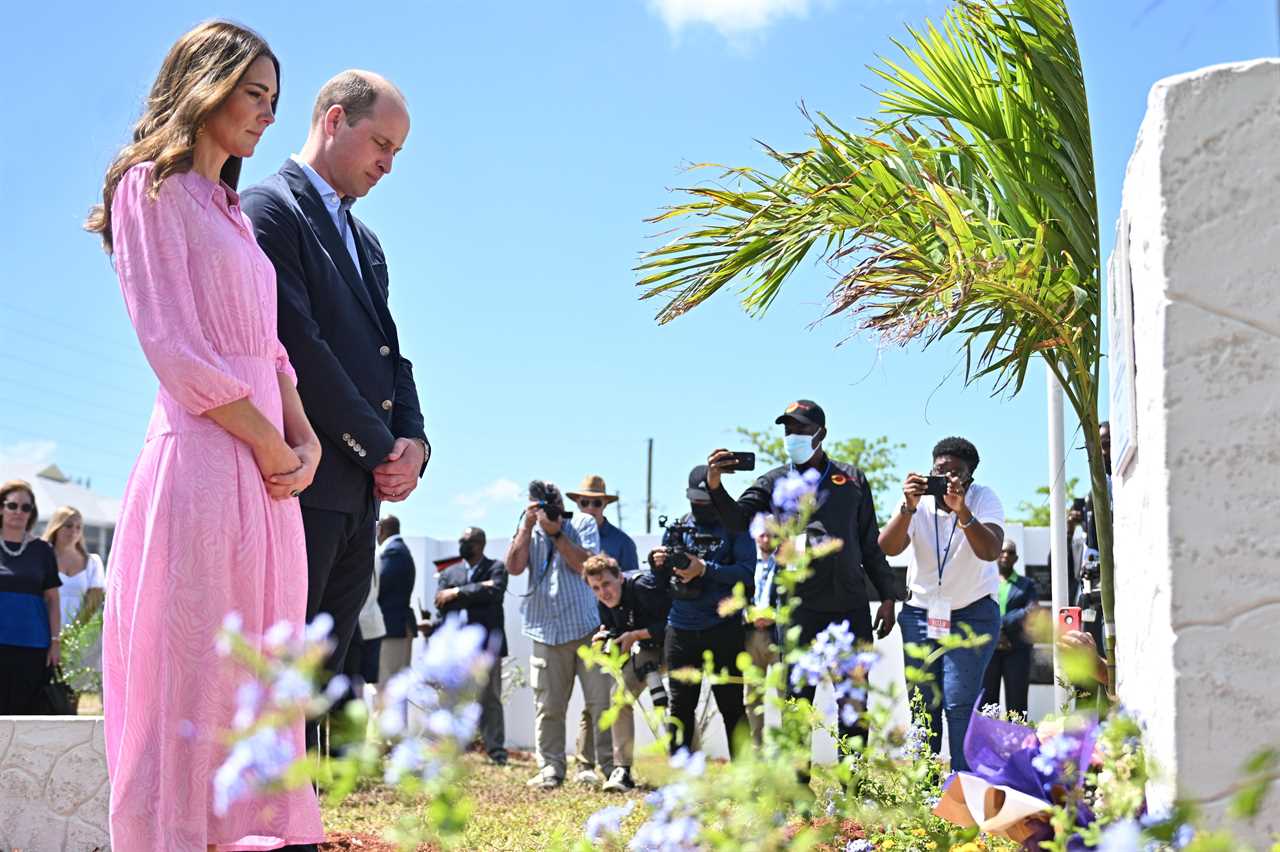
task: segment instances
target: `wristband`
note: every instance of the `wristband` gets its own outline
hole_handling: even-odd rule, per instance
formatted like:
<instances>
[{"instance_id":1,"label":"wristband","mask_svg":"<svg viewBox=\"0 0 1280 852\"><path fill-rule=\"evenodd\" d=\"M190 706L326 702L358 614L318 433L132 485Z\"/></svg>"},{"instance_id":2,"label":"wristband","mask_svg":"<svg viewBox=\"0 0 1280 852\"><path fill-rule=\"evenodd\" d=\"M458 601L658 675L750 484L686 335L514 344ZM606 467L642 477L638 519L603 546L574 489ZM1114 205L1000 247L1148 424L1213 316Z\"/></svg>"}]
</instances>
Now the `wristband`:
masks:
<instances>
[{"instance_id":1,"label":"wristband","mask_svg":"<svg viewBox=\"0 0 1280 852\"><path fill-rule=\"evenodd\" d=\"M917 509L911 508L910 509L905 499L901 504L899 508L899 514L906 515L910 516L915 514L916 510Z\"/></svg>"},{"instance_id":2,"label":"wristband","mask_svg":"<svg viewBox=\"0 0 1280 852\"><path fill-rule=\"evenodd\" d=\"M957 524L960 529L966 530L972 526L977 520L976 516L971 513L971 517L968 523L960 523L957 519Z\"/></svg>"}]
</instances>

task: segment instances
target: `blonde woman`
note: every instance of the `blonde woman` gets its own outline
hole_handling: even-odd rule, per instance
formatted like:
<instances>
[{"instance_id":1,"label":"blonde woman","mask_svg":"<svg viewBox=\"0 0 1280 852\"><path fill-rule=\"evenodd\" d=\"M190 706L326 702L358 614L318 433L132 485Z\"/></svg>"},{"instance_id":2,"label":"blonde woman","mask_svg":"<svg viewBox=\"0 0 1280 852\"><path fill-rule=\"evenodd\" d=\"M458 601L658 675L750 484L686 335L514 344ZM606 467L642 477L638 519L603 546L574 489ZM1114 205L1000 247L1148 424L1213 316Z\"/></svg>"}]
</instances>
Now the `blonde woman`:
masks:
<instances>
[{"instance_id":1,"label":"blonde woman","mask_svg":"<svg viewBox=\"0 0 1280 852\"><path fill-rule=\"evenodd\" d=\"M42 712L34 707L40 690L48 681L49 668L59 663L59 579L55 558L48 544L30 533L38 518L38 509L32 487L23 480L11 480L0 486L0 672L0 716Z\"/></svg>"},{"instance_id":2,"label":"blonde woman","mask_svg":"<svg viewBox=\"0 0 1280 852\"><path fill-rule=\"evenodd\" d=\"M130 318L160 386L147 437L127 484L107 581L103 652L106 747L111 786L110 821L112 848L134 852L190 852L194 850L266 850L321 842L323 833L317 800L310 786L239 802L223 815L212 807L211 780L226 751L221 735L231 728L238 676L214 655L215 638L226 614L238 612L248 634L259 634L280 620L302 626L308 577L298 493L310 484L319 458L319 443L303 411L286 353L277 338L275 270L257 246L235 190L241 158L250 156L273 119L279 80L279 63L259 35L234 24L210 21L181 36L164 60L132 139L107 171L102 202L87 223L112 254ZM303 720L298 718L291 742L300 757L304 749Z\"/></svg>"},{"instance_id":3,"label":"blonde woman","mask_svg":"<svg viewBox=\"0 0 1280 852\"><path fill-rule=\"evenodd\" d=\"M64 629L76 621L86 622L95 615L102 603L105 586L105 573L102 561L98 553L90 554L85 547L83 532L83 517L77 509L65 505L54 511L41 537L53 548L62 584L60 591L61 628ZM100 668L100 663L92 667Z\"/></svg>"}]
</instances>

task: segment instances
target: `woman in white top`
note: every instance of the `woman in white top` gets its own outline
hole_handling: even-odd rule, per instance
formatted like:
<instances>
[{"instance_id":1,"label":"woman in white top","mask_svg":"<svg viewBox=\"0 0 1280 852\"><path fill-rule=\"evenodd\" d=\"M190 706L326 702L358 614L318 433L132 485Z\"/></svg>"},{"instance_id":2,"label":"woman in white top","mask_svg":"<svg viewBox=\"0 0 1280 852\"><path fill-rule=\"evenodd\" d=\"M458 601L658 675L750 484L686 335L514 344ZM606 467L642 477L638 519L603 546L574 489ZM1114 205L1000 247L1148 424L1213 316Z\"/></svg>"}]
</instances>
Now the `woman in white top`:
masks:
<instances>
[{"instance_id":1,"label":"woman in white top","mask_svg":"<svg viewBox=\"0 0 1280 852\"><path fill-rule=\"evenodd\" d=\"M101 557L88 553L84 544L82 515L75 507L63 506L55 510L43 534L44 540L50 544L54 551L62 584L60 591L61 626L64 630L75 621L88 621L102 606L105 587L105 573ZM101 672L101 641L96 641L87 648L79 665Z\"/></svg>"},{"instance_id":2,"label":"woman in white top","mask_svg":"<svg viewBox=\"0 0 1280 852\"><path fill-rule=\"evenodd\" d=\"M929 494L927 477L910 472L903 485L904 502L879 535L880 548L890 557L908 551L908 586L911 596L898 617L904 642L936 647L936 638L944 634L967 635L962 624L989 640L977 648L952 649L931 667L934 687L925 694L930 724L930 747L935 754L941 750L942 712L945 708L952 770L968 769L963 752L964 736L999 634L1001 616L995 597L1000 577L995 563L1003 543L1004 510L998 496L989 488L972 483L980 458L974 445L961 437L945 438L934 447L931 476L945 479L945 491L940 498ZM919 668L921 661L906 655L905 662L909 668Z\"/></svg>"}]
</instances>

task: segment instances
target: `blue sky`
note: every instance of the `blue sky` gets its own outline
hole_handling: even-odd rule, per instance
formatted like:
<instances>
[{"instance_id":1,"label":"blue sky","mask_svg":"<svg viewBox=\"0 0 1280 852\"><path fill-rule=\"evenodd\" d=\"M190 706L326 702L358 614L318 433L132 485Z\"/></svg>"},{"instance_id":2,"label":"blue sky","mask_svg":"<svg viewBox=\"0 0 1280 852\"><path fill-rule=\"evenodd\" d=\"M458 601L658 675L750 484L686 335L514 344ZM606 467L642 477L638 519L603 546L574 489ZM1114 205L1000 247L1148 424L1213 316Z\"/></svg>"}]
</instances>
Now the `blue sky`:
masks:
<instances>
[{"instance_id":1,"label":"blue sky","mask_svg":"<svg viewBox=\"0 0 1280 852\"><path fill-rule=\"evenodd\" d=\"M698 179L681 171L690 162L761 165L756 138L783 149L805 145L800 101L849 125L875 110L867 64L910 24L943 14L941 0L623 0L567 3L306 3L20 4L7 15L8 154L0 159L0 243L8 270L0 322L0 459L54 460L104 493L120 495L149 418L155 383L131 333L111 267L81 223L169 45L183 30L209 16L230 17L260 30L283 60L280 117L245 168L243 186L265 177L302 144L315 90L343 67L369 67L394 79L409 97L414 127L393 174L355 209L378 233L389 257L393 305L404 350L414 362L435 456L423 485L395 509L412 533L449 537L471 522L507 534L529 478L544 476L572 488L588 472L600 472L621 495L624 527L642 530L646 439L655 439L655 499L660 509L679 510L687 470L718 445L738 446L733 426L764 428L790 399L807 396L825 405L833 435L887 435L907 446L898 456L902 472L925 467L932 443L953 432L971 437L985 456L978 475L1012 507L1048 480L1044 384L1038 372L1017 399L991 398L989 386L963 387L953 347L884 349L860 337L837 347L852 329L838 318L811 328L832 279L829 270L810 264L793 277L767 318L749 319L727 292L669 327L654 325L655 304L638 302L631 270L640 252L658 245L644 219L675 199L668 189ZM1166 75L1277 52L1276 4L1267 0L1069 1L1082 46L1094 132L1105 253L1109 251L1125 167L1152 83ZM1068 464L1072 476L1084 469L1079 452Z\"/></svg>"}]
</instances>

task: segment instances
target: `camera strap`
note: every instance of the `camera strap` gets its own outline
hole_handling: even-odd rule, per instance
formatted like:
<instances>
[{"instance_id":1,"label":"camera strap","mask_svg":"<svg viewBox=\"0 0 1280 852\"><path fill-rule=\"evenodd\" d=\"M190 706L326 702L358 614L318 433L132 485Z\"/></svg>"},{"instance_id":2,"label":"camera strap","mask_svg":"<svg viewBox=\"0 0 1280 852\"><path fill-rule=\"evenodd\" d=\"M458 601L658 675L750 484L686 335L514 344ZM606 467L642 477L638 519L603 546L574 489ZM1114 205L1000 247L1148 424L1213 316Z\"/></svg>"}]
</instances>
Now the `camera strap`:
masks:
<instances>
[{"instance_id":1,"label":"camera strap","mask_svg":"<svg viewBox=\"0 0 1280 852\"><path fill-rule=\"evenodd\" d=\"M542 573L539 576L536 571L531 570L528 586L528 590L520 597L531 597L549 575L555 558L557 554L554 541L549 539L548 540L549 549Z\"/></svg>"}]
</instances>

